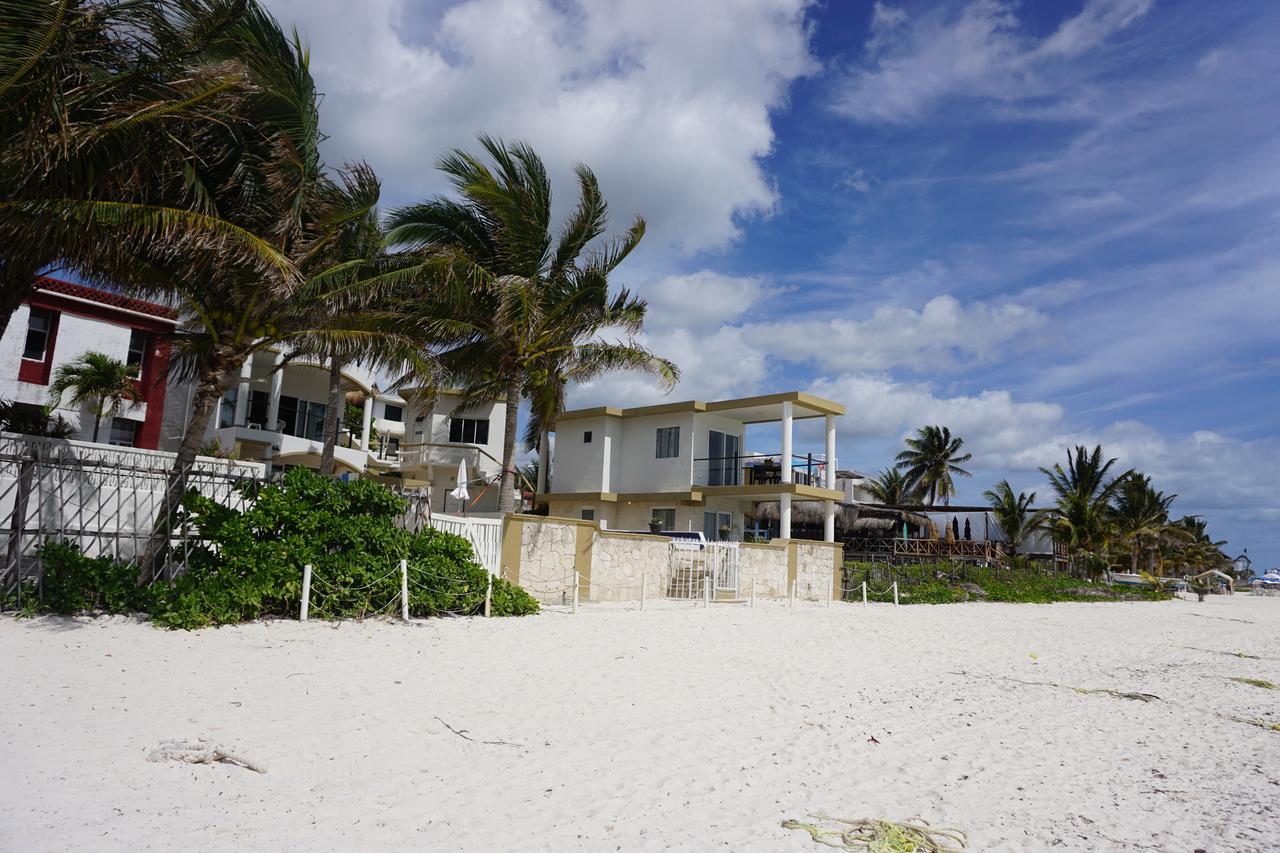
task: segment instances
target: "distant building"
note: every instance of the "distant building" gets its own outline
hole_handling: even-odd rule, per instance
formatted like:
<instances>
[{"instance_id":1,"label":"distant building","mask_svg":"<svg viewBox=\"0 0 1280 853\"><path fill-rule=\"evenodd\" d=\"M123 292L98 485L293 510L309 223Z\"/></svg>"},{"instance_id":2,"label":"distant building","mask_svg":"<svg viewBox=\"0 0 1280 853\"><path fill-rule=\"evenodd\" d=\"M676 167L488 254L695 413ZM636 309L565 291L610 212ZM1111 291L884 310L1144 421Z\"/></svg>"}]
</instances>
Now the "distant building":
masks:
<instances>
[{"instance_id":1,"label":"distant building","mask_svg":"<svg viewBox=\"0 0 1280 853\"><path fill-rule=\"evenodd\" d=\"M169 398L167 376L171 349L168 339L178 324L176 312L165 306L70 282L43 277L13 315L0 342L0 399L38 409L49 403L49 385L58 368L93 350L138 367L140 401L127 405L118 416L101 425L99 443L156 450L160 446ZM54 412L78 428L75 438L91 440L94 416L90 407L72 408L67 400Z\"/></svg>"},{"instance_id":2,"label":"distant building","mask_svg":"<svg viewBox=\"0 0 1280 853\"><path fill-rule=\"evenodd\" d=\"M0 344L0 399L35 408L49 404L49 382L59 366L93 350L138 366L141 398L100 429L99 444L176 451L187 425L194 391L193 383L170 371L171 339L180 322L176 312L169 307L70 282L43 277L12 318ZM335 471L341 475L391 477L410 487L429 487L434 511L482 512L495 510L505 423L505 403L493 402L461 409L457 392L442 392L432 400L419 388L396 393L379 389L378 378L363 367L351 366L341 372L343 423L335 453ZM293 466L318 467L323 447L323 426L328 406L328 366L310 359L292 358L278 349L259 351L244 364L238 383L221 398L202 439L203 446L241 460L262 461L276 470ZM66 403L55 412L77 427L76 439L92 440L92 413L88 406L75 410ZM466 462L469 500L450 498L462 461Z\"/></svg>"}]
</instances>

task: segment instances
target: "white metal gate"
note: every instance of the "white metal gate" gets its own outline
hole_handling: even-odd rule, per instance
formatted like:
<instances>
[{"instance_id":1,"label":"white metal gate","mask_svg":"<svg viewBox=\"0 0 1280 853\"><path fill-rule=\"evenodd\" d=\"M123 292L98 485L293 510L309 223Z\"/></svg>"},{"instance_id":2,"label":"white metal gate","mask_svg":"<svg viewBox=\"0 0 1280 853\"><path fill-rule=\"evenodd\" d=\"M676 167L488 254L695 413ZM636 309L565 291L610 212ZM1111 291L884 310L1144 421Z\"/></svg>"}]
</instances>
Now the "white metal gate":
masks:
<instances>
[{"instance_id":1,"label":"white metal gate","mask_svg":"<svg viewBox=\"0 0 1280 853\"><path fill-rule=\"evenodd\" d=\"M666 595L677 598L701 598L705 593L708 578L714 593L726 593L736 598L739 594L739 572L740 552L738 542L720 542L702 543L683 540L673 540L670 547L670 570Z\"/></svg>"},{"instance_id":2,"label":"white metal gate","mask_svg":"<svg viewBox=\"0 0 1280 853\"><path fill-rule=\"evenodd\" d=\"M502 532L502 519L495 518L464 517L434 513L430 520L431 526L440 531L460 536L468 540L471 544L475 553L476 560L494 576L499 576L501 571L500 563Z\"/></svg>"}]
</instances>

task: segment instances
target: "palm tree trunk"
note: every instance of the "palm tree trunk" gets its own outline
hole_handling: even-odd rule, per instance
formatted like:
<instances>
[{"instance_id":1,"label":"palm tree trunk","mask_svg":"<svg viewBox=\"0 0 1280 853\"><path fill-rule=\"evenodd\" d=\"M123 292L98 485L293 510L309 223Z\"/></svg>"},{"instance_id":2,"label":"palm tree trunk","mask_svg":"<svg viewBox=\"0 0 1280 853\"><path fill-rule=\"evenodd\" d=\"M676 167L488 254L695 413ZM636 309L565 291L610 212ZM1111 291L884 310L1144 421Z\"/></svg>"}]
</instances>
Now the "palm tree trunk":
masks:
<instances>
[{"instance_id":1,"label":"palm tree trunk","mask_svg":"<svg viewBox=\"0 0 1280 853\"><path fill-rule=\"evenodd\" d=\"M324 427L324 441L319 467L319 474L330 477L334 471L334 458L342 412L340 405L341 364L335 352L330 354L328 397Z\"/></svg>"},{"instance_id":2,"label":"palm tree trunk","mask_svg":"<svg viewBox=\"0 0 1280 853\"><path fill-rule=\"evenodd\" d=\"M93 443L97 443L99 439L100 422L102 413L102 406L101 400L95 410L95 414L93 436Z\"/></svg>"},{"instance_id":3,"label":"palm tree trunk","mask_svg":"<svg viewBox=\"0 0 1280 853\"><path fill-rule=\"evenodd\" d=\"M205 432L220 399L228 388L238 379L240 364L229 364L222 370L206 366L201 372L193 400L191 414L169 475L163 504L155 521L144 552L139 562L138 584L142 585L152 581L158 572L163 554L168 546L171 525L185 495L188 475L204 438Z\"/></svg>"},{"instance_id":4,"label":"palm tree trunk","mask_svg":"<svg viewBox=\"0 0 1280 853\"><path fill-rule=\"evenodd\" d=\"M16 263L11 260L0 264L0 336L4 335L11 317L21 305L23 300L33 289L36 274L40 271L41 265L33 266L27 263Z\"/></svg>"},{"instance_id":5,"label":"palm tree trunk","mask_svg":"<svg viewBox=\"0 0 1280 853\"><path fill-rule=\"evenodd\" d=\"M1138 543L1135 541L1131 549L1131 573L1136 575L1138 571Z\"/></svg>"},{"instance_id":6,"label":"palm tree trunk","mask_svg":"<svg viewBox=\"0 0 1280 853\"><path fill-rule=\"evenodd\" d=\"M520 384L518 380L512 379L507 386L502 469L497 510L502 514L515 512L515 449L518 411L520 400Z\"/></svg>"}]
</instances>

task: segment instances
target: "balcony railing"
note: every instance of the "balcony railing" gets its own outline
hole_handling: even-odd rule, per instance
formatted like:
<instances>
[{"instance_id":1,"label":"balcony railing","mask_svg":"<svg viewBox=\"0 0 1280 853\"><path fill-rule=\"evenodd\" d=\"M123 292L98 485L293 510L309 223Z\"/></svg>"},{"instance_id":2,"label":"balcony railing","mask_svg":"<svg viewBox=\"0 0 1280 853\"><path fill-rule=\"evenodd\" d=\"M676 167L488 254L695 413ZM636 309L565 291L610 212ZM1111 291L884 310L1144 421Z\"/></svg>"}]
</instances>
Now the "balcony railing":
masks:
<instances>
[{"instance_id":1,"label":"balcony railing","mask_svg":"<svg viewBox=\"0 0 1280 853\"><path fill-rule=\"evenodd\" d=\"M431 465L457 465L464 460L472 470L478 469L485 459L491 459L500 469L500 464L481 448L474 445L443 443L415 443L399 445L399 459L401 466L407 468Z\"/></svg>"},{"instance_id":2,"label":"balcony railing","mask_svg":"<svg viewBox=\"0 0 1280 853\"><path fill-rule=\"evenodd\" d=\"M739 454L730 456L694 458L692 485L709 486L774 485L782 483L782 454ZM825 456L812 454L793 454L791 465L791 483L820 487L825 485L826 463Z\"/></svg>"}]
</instances>

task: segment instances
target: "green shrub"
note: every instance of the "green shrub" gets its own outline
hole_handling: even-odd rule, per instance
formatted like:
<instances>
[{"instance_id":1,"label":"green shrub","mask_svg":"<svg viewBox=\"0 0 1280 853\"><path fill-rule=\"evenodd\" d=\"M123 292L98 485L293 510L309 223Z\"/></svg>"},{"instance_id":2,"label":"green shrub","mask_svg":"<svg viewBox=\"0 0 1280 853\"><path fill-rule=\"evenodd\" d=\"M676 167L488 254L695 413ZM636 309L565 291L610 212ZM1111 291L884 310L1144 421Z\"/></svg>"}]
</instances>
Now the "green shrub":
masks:
<instances>
[{"instance_id":1,"label":"green shrub","mask_svg":"<svg viewBox=\"0 0 1280 853\"><path fill-rule=\"evenodd\" d=\"M108 557L91 558L82 554L75 545L51 541L38 550L44 567L42 590L37 607L40 611L68 615L83 612L129 613L146 612L150 606L151 590L137 585L137 569L130 565L119 563Z\"/></svg>"},{"instance_id":2,"label":"green shrub","mask_svg":"<svg viewBox=\"0 0 1280 853\"><path fill-rule=\"evenodd\" d=\"M399 613L401 580L398 562L408 560L410 615L421 616L481 612L489 582L488 572L476 562L470 544L463 538L430 529L414 534L397 527L395 521L406 503L375 481L334 481L302 468L293 468L278 485L248 484L255 500L242 512L192 492L184 499L183 512L203 541L190 549L187 570L170 584L137 587L135 566L82 556L73 546L50 543L42 549L46 571L40 612L72 613L95 610L113 612L146 611L159 626L190 629L270 617L298 617L304 564L313 565L311 611L317 618L358 618L382 612ZM526 591L502 579L493 579L491 615L525 615L537 612L538 604Z\"/></svg>"}]
</instances>

